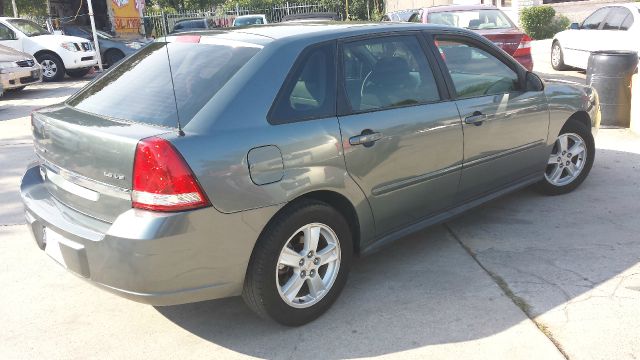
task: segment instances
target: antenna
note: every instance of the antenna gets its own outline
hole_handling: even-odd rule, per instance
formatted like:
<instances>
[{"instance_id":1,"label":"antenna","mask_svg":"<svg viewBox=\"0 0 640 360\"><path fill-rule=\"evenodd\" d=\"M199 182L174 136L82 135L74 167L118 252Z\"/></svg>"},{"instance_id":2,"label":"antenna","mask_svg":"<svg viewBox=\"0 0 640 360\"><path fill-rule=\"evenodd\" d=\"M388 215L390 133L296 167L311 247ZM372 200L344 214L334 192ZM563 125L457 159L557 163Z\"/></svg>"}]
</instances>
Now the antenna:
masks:
<instances>
[{"instance_id":1,"label":"antenna","mask_svg":"<svg viewBox=\"0 0 640 360\"><path fill-rule=\"evenodd\" d=\"M169 67L170 75L171 79L172 89L176 111L178 130L178 135L180 136L184 136L185 134L182 128L180 121L180 117L178 107L178 102L175 90L175 86L173 76L171 62L168 49L169 41L168 43L167 38L165 35L164 39L165 41L165 45Z\"/></svg>"}]
</instances>

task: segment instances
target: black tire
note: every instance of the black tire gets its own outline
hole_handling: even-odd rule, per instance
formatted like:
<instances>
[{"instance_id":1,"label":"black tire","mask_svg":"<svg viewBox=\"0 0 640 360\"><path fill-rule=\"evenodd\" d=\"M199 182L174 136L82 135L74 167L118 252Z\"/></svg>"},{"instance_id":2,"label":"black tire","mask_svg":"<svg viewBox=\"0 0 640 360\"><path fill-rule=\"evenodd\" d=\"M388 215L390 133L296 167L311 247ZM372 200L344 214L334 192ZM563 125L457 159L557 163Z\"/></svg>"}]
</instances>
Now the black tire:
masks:
<instances>
[{"instance_id":1,"label":"black tire","mask_svg":"<svg viewBox=\"0 0 640 360\"><path fill-rule=\"evenodd\" d=\"M64 78L65 72L65 68L62 60L55 55L47 53L36 56L38 62L43 68L43 81L47 82L51 82L60 81ZM45 70L45 67L53 68L51 64L55 65L55 69L50 72Z\"/></svg>"},{"instance_id":2,"label":"black tire","mask_svg":"<svg viewBox=\"0 0 640 360\"><path fill-rule=\"evenodd\" d=\"M558 138L566 134L576 134L584 141L585 153L584 165L577 177L565 184L561 185L554 184L548 179L548 175L556 165L552 164L547 165L543 179L535 185L536 190L547 195L559 195L569 193L578 187L585 179L588 175L593 165L595 157L595 143L590 129L580 122L574 119L569 119L558 136ZM558 152L558 158L564 157L562 152L558 151L558 144L556 143L550 155ZM575 162L579 161L577 157L573 159L566 158L560 161L561 163L567 161ZM565 170L560 170L563 175ZM567 154L569 157L571 154Z\"/></svg>"},{"instance_id":3,"label":"black tire","mask_svg":"<svg viewBox=\"0 0 640 360\"><path fill-rule=\"evenodd\" d=\"M103 61L106 65L106 66L110 67L112 66L121 60L125 57L125 55L122 51L114 49L110 50L108 50L105 54Z\"/></svg>"},{"instance_id":4,"label":"black tire","mask_svg":"<svg viewBox=\"0 0 640 360\"><path fill-rule=\"evenodd\" d=\"M287 326L297 326L305 324L317 318L327 311L340 294L346 282L350 267L353 249L351 232L349 226L341 214L326 203L314 200L303 200L293 204L274 217L262 234L257 242L252 254L246 275L242 297L247 305L255 312L263 318L270 319ZM276 278L280 253L291 237L304 226L313 223L320 223L329 227L337 235L340 251L340 256L338 274L328 292L314 304L305 308L298 308L286 303L280 295ZM322 270L318 269L318 276Z\"/></svg>"},{"instance_id":5,"label":"black tire","mask_svg":"<svg viewBox=\"0 0 640 360\"><path fill-rule=\"evenodd\" d=\"M551 64L553 69L557 71L562 71L567 70L570 68L568 66L564 64L564 61L562 48L559 42L558 41L554 41L552 45L551 54ZM554 63L553 58L554 50L559 52L558 53L558 57L559 55L557 62Z\"/></svg>"},{"instance_id":6,"label":"black tire","mask_svg":"<svg viewBox=\"0 0 640 360\"><path fill-rule=\"evenodd\" d=\"M87 75L91 69L92 68L85 68L81 69L67 70L67 75L72 78L81 78Z\"/></svg>"}]
</instances>

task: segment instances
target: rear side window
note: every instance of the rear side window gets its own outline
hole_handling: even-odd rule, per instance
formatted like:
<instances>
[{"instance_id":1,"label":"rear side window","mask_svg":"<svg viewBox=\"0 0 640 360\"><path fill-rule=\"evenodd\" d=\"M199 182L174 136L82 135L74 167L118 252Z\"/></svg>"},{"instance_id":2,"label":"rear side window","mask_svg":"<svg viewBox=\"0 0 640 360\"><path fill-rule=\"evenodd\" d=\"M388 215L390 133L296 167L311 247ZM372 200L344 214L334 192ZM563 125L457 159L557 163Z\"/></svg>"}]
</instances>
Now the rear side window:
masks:
<instances>
[{"instance_id":1,"label":"rear side window","mask_svg":"<svg viewBox=\"0 0 640 360\"><path fill-rule=\"evenodd\" d=\"M346 43L343 47L344 86L353 113L421 104L439 101L440 97L434 76L419 42L415 36L394 36L376 38Z\"/></svg>"},{"instance_id":2,"label":"rear side window","mask_svg":"<svg viewBox=\"0 0 640 360\"><path fill-rule=\"evenodd\" d=\"M609 12L602 28L604 30L617 30L621 29L622 24L627 17L631 15L631 13L628 9L620 7L614 7Z\"/></svg>"},{"instance_id":3,"label":"rear side window","mask_svg":"<svg viewBox=\"0 0 640 360\"><path fill-rule=\"evenodd\" d=\"M69 100L67 104L80 110L114 118L169 127L177 127L178 119L184 127L193 117L228 81L243 66L261 49L245 43L221 44L168 43L157 42L148 45L86 87Z\"/></svg>"},{"instance_id":4,"label":"rear side window","mask_svg":"<svg viewBox=\"0 0 640 360\"><path fill-rule=\"evenodd\" d=\"M625 18L620 27L620 30L626 31L627 30L632 26L634 22L634 18L631 12L629 12L628 16Z\"/></svg>"},{"instance_id":5,"label":"rear side window","mask_svg":"<svg viewBox=\"0 0 640 360\"><path fill-rule=\"evenodd\" d=\"M321 46L315 46L305 51L298 60L280 92L276 101L269 114L269 123L278 124L335 116L336 112L336 82L335 43L332 42Z\"/></svg>"}]
</instances>

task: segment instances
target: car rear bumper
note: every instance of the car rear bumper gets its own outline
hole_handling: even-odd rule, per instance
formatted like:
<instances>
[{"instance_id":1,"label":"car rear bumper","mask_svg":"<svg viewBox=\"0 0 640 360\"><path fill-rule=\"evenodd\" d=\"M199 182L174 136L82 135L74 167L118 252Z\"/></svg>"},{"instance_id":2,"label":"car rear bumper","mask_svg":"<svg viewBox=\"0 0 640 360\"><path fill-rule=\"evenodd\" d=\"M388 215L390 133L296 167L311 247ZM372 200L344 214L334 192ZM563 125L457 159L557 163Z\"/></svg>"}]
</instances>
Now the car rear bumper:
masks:
<instances>
[{"instance_id":1,"label":"car rear bumper","mask_svg":"<svg viewBox=\"0 0 640 360\"><path fill-rule=\"evenodd\" d=\"M4 90L7 90L24 86L42 81L42 73L39 67L33 66L35 67L19 67L7 69L3 69L0 75L0 81Z\"/></svg>"},{"instance_id":2,"label":"car rear bumper","mask_svg":"<svg viewBox=\"0 0 640 360\"><path fill-rule=\"evenodd\" d=\"M529 71L533 71L533 60L531 56L532 55L526 55L522 56L518 56L513 58L515 59Z\"/></svg>"},{"instance_id":3,"label":"car rear bumper","mask_svg":"<svg viewBox=\"0 0 640 360\"><path fill-rule=\"evenodd\" d=\"M153 305L173 305L238 295L241 293L246 269L254 244L266 222L277 210L277 206L233 214L223 214L211 207L193 211L172 213L157 213L135 209L124 212L111 225L73 210L52 197L45 187L37 165L29 168L22 179L21 194L25 207L27 223L39 247L70 271L109 291L129 299Z\"/></svg>"}]
</instances>

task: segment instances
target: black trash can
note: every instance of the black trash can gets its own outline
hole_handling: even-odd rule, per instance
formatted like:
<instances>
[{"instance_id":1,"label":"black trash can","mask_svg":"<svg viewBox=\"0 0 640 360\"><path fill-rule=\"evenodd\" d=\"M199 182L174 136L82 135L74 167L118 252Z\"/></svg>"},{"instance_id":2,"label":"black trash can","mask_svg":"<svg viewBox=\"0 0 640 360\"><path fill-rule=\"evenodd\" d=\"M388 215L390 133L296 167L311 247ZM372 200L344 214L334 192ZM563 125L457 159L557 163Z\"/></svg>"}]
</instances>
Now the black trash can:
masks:
<instances>
[{"instance_id":1,"label":"black trash can","mask_svg":"<svg viewBox=\"0 0 640 360\"><path fill-rule=\"evenodd\" d=\"M601 109L601 125L605 126L626 127L630 127L631 89L631 78L636 70L638 63L638 53L631 51L597 51L591 53L588 61L587 76L587 84L592 86L597 90L599 97Z\"/></svg>"}]
</instances>

